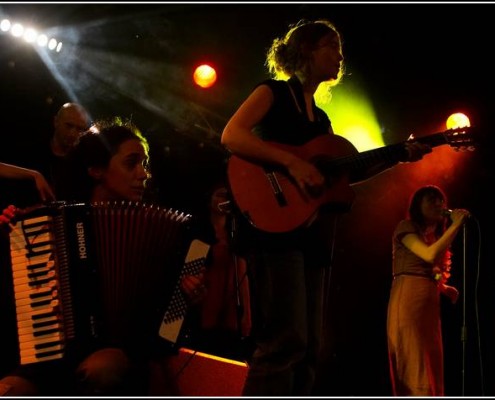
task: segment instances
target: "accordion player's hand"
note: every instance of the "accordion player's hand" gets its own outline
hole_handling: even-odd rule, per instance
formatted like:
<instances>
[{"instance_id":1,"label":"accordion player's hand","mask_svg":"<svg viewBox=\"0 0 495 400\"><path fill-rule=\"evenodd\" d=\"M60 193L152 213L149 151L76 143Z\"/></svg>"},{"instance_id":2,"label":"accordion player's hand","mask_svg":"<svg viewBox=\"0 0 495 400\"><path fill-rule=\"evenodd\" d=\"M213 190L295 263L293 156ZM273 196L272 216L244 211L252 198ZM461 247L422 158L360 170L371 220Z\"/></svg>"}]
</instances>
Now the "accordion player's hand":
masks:
<instances>
[{"instance_id":1,"label":"accordion player's hand","mask_svg":"<svg viewBox=\"0 0 495 400\"><path fill-rule=\"evenodd\" d=\"M200 272L199 274L195 275L186 275L182 278L181 283L181 289L186 296L190 304L196 304L202 301L206 294L206 287L204 283L204 272Z\"/></svg>"},{"instance_id":2,"label":"accordion player's hand","mask_svg":"<svg viewBox=\"0 0 495 400\"><path fill-rule=\"evenodd\" d=\"M3 232L8 234L12 229L11 223L12 219L16 216L16 212L17 210L15 206L11 205L7 206L0 215L0 228Z\"/></svg>"}]
</instances>

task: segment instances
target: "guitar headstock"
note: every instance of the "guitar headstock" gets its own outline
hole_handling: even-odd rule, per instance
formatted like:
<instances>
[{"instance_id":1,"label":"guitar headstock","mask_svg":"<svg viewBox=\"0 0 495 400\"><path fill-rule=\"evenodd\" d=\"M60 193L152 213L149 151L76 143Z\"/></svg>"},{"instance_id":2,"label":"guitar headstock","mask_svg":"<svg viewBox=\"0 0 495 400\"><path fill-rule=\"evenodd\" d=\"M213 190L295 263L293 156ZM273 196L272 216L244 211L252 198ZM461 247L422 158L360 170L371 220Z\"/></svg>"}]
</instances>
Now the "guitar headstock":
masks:
<instances>
[{"instance_id":1,"label":"guitar headstock","mask_svg":"<svg viewBox=\"0 0 495 400\"><path fill-rule=\"evenodd\" d=\"M475 139L476 135L476 127L463 127L461 128L454 128L447 130L442 133L447 144L449 144L456 151L474 151L476 143Z\"/></svg>"}]
</instances>

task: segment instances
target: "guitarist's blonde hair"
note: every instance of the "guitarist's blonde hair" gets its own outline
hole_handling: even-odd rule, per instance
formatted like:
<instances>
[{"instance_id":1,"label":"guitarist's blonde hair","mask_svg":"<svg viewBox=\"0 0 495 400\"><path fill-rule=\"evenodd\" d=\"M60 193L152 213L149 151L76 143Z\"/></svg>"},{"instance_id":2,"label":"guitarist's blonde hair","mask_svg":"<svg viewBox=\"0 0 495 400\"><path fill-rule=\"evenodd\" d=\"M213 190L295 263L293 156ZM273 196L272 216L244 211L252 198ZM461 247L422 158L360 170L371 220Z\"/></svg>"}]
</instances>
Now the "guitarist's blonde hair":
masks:
<instances>
[{"instance_id":1,"label":"guitarist's blonde hair","mask_svg":"<svg viewBox=\"0 0 495 400\"><path fill-rule=\"evenodd\" d=\"M304 71L308 62L308 51L314 50L321 38L331 33L337 36L341 41L341 36L333 23L327 20L322 19L313 21L301 20L297 23L289 26L288 32L282 37L274 39L270 47L267 52L265 64L269 72L275 79L286 80L296 73L296 71ZM337 79L326 82L327 86L334 86L339 83L343 75L343 68L342 66Z\"/></svg>"}]
</instances>

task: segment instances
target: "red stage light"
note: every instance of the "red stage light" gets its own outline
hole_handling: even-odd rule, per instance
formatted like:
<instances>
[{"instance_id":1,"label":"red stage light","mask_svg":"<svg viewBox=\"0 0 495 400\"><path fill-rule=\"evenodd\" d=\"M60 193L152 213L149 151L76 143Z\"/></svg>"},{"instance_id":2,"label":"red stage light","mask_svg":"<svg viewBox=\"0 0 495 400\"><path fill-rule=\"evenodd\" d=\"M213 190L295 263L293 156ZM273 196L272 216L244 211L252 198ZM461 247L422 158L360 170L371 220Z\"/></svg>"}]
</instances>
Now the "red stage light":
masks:
<instances>
[{"instance_id":1,"label":"red stage light","mask_svg":"<svg viewBox=\"0 0 495 400\"><path fill-rule=\"evenodd\" d=\"M217 76L215 69L210 66L206 64L204 64L197 67L194 72L193 77L195 83L199 86L203 88L208 88L212 86L216 82Z\"/></svg>"},{"instance_id":2,"label":"red stage light","mask_svg":"<svg viewBox=\"0 0 495 400\"><path fill-rule=\"evenodd\" d=\"M471 126L470 122L469 117L464 114L465 113L458 112L457 113L451 114L447 119L446 123L447 129L458 128L462 128Z\"/></svg>"}]
</instances>

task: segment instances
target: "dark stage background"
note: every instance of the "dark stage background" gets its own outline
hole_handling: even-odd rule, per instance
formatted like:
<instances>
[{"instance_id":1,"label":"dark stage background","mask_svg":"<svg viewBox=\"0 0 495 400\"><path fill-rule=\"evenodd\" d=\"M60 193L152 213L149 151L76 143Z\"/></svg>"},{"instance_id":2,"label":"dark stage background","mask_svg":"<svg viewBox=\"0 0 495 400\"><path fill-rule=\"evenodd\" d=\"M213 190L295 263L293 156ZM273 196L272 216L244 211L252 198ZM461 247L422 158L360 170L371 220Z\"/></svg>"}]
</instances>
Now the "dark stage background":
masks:
<instances>
[{"instance_id":1,"label":"dark stage background","mask_svg":"<svg viewBox=\"0 0 495 400\"><path fill-rule=\"evenodd\" d=\"M418 186L430 182L446 189L451 208L464 207L474 214L454 244L453 282L462 292L458 305L442 303L447 396L495 396L494 371L495 267L490 248L492 244L494 163L492 118L494 80L492 4L295 4L14 4L0 3L0 18L7 17L46 28L66 40L61 54L51 56L51 68L34 49L7 34L0 34L1 161L17 163L25 146L49 140L53 115L65 101L81 102L95 118L119 115L132 118L152 144L153 188L161 203L194 213L203 203L207 189L221 176L228 155L218 143L223 125L256 83L268 77L263 66L264 54L273 38L282 34L288 24L303 18L330 18L342 32L348 75L342 84L358 78L371 99L383 130L386 145L406 140L410 132L434 133L452 111L463 110L480 130L479 142L476 151L456 154L456 163L452 161L453 148L438 147L420 163L400 165L354 188L357 196L351 211L340 218L339 235L333 244L335 257L330 276L325 352L315 396L390 396L385 327L388 294L391 281L391 236L397 221L403 217L410 193ZM200 61L212 61L220 74L216 85L208 90L196 88L191 80L193 68ZM0 188L1 206L16 200L6 184ZM460 340L463 324L468 338Z\"/></svg>"}]
</instances>

